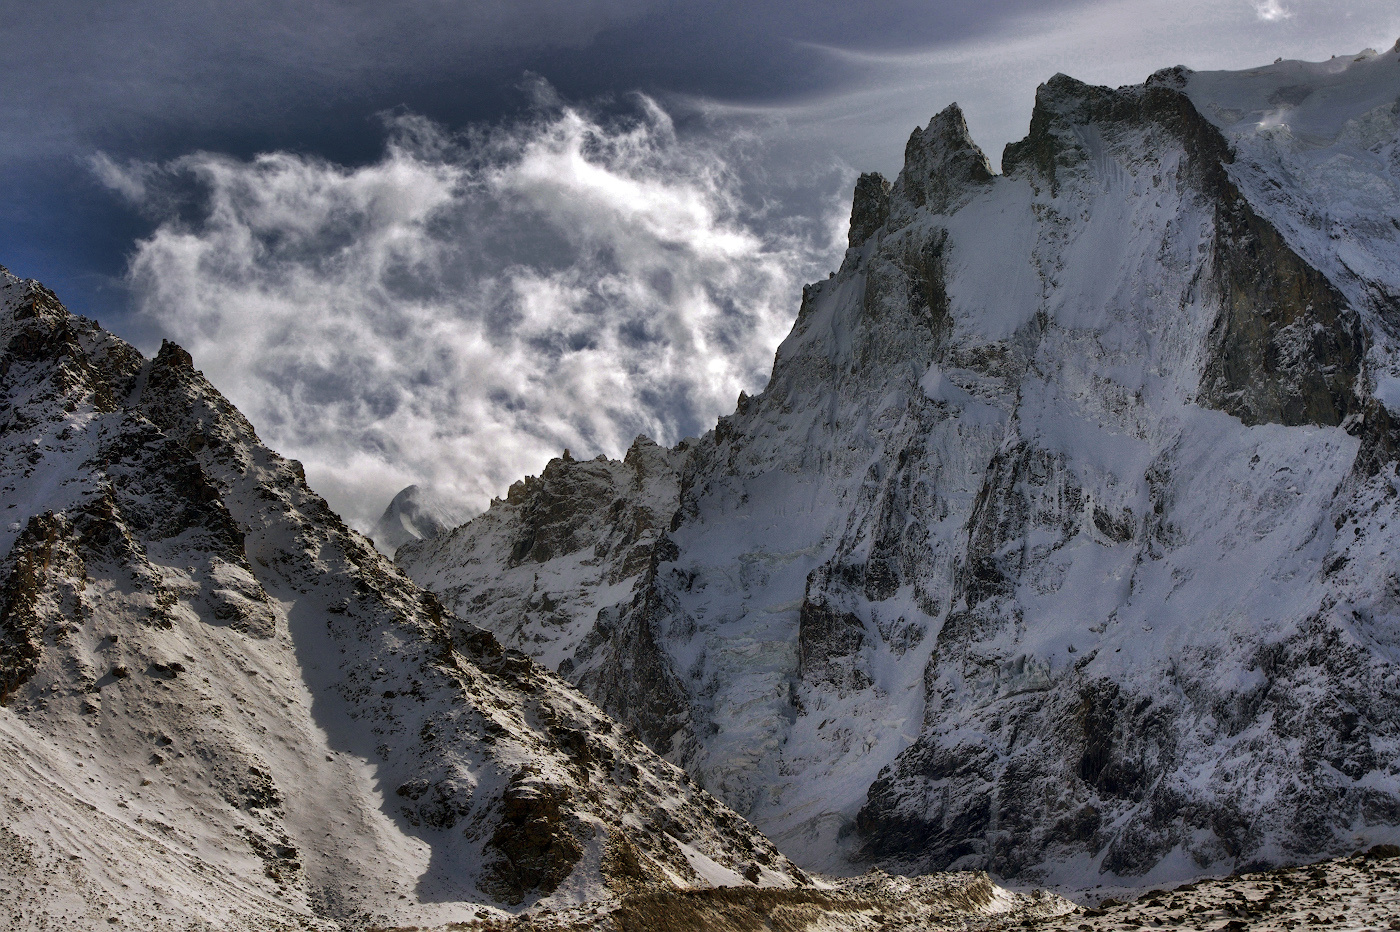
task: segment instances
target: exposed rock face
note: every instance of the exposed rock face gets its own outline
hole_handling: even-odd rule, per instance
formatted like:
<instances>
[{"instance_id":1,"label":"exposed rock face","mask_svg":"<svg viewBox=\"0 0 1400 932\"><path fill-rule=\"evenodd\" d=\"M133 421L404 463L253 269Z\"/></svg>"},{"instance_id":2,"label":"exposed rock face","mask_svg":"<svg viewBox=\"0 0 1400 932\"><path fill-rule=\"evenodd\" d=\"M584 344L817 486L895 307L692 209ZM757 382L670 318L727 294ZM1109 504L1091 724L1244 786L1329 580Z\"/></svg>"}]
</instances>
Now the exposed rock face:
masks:
<instances>
[{"instance_id":1,"label":"exposed rock face","mask_svg":"<svg viewBox=\"0 0 1400 932\"><path fill-rule=\"evenodd\" d=\"M684 448L668 452L646 438L638 438L621 463L598 459L581 463L565 456L550 462L541 476L518 481L485 515L445 536L406 547L405 563L436 568L421 577L451 605L484 618L507 646L528 652L586 689L605 710L636 727L651 746L666 754L687 741L690 700L673 662L658 645L657 623L674 615L662 592L636 581L654 577L658 564L674 558L674 545L667 535L678 510ZM463 551L472 555L467 561L455 559Z\"/></svg>"},{"instance_id":2,"label":"exposed rock face","mask_svg":"<svg viewBox=\"0 0 1400 932\"><path fill-rule=\"evenodd\" d=\"M870 686L869 677L849 662L859 652L865 641L864 625L860 617L852 612L839 610L820 600L804 599L799 621L798 672L805 682L830 684L844 690L859 690Z\"/></svg>"},{"instance_id":3,"label":"exposed rock face","mask_svg":"<svg viewBox=\"0 0 1400 932\"><path fill-rule=\"evenodd\" d=\"M663 496L616 463L587 464L587 475L609 476L606 494L531 488L435 544L406 547L402 565L457 609L601 695L638 669L678 715L613 697L608 706L806 863L836 870L875 862L905 868L979 868L1071 886L1154 883L1197 872L1339 854L1400 827L1400 566L1387 528L1400 518L1393 410L1400 410L1400 263L1389 218L1400 208L1399 54L1318 65L1287 63L1232 76L1161 71L1141 87L1095 88L1059 75L1040 89L1028 138L1008 148L996 178L953 107L912 136L886 208L877 179L863 177L852 210L851 248L834 278L808 287L768 386L701 439L652 457L669 464ZM590 529L506 586L490 580L541 510L566 516L550 524ZM675 516L650 538L650 563L621 572L611 515L645 506ZM626 633L644 661L608 640L639 605L646 623ZM1288 87L1298 138L1269 124ZM548 581L548 615L536 609L535 580Z\"/></svg>"},{"instance_id":4,"label":"exposed rock face","mask_svg":"<svg viewBox=\"0 0 1400 932\"><path fill-rule=\"evenodd\" d=\"M567 805L571 792L570 788L537 779L527 767L513 778L502 797L502 817L489 842L489 848L496 856L483 887L504 902L520 903L532 892L552 893L566 880L583 854L583 841L591 834Z\"/></svg>"},{"instance_id":5,"label":"exposed rock face","mask_svg":"<svg viewBox=\"0 0 1400 932\"><path fill-rule=\"evenodd\" d=\"M44 628L42 618L41 598L48 586L50 569L57 572L76 569L81 573L82 565L76 554L62 549L55 553L56 545L71 535L71 529L65 528L61 519L52 515L32 517L11 552L12 566L0 600L0 638L0 704L5 703L37 670L42 651Z\"/></svg>"},{"instance_id":6,"label":"exposed rock face","mask_svg":"<svg viewBox=\"0 0 1400 932\"><path fill-rule=\"evenodd\" d=\"M863 173L858 179L854 193L848 237L849 247L858 248L877 230L885 224L889 216L891 184L878 173Z\"/></svg>"},{"instance_id":7,"label":"exposed rock face","mask_svg":"<svg viewBox=\"0 0 1400 932\"><path fill-rule=\"evenodd\" d=\"M0 780L8 788L0 802L0 913L47 917L34 928L109 928L108 921L154 928L310 928L460 921L550 900L600 899L637 889L709 884L716 869L782 886L806 881L761 835L648 750L560 679L482 630L455 619L335 516L305 484L301 467L261 446L250 424L195 370L188 353L168 342L151 361L84 318L71 316L42 286L0 272L0 488L8 519L0 529ZM628 875L614 882L598 850L632 851Z\"/></svg>"},{"instance_id":8,"label":"exposed rock face","mask_svg":"<svg viewBox=\"0 0 1400 932\"><path fill-rule=\"evenodd\" d=\"M1289 248L1271 224L1259 217L1237 191L1227 189L1217 220L1213 285L1223 308L1213 335L1212 355L1201 386L1204 399L1240 418L1246 424L1272 423L1338 425L1362 408L1358 384L1365 347L1360 316L1333 285Z\"/></svg>"},{"instance_id":9,"label":"exposed rock face","mask_svg":"<svg viewBox=\"0 0 1400 932\"><path fill-rule=\"evenodd\" d=\"M692 739L689 728L691 716L690 699L669 656L659 643L658 624L672 615L675 607L662 601L663 595L645 581L656 569L649 567L635 596L627 605L601 610L592 629L573 656L561 664L561 668L604 708L635 727L653 749L667 756Z\"/></svg>"}]
</instances>

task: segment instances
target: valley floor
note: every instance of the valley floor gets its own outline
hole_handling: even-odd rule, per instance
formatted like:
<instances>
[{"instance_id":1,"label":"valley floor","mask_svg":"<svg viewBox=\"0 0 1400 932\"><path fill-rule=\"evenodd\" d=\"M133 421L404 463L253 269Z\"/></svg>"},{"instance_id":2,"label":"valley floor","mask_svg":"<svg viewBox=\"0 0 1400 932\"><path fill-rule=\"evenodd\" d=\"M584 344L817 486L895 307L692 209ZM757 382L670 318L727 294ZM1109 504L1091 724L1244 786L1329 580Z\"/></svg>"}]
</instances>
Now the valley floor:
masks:
<instances>
[{"instance_id":1,"label":"valley floor","mask_svg":"<svg viewBox=\"0 0 1400 932\"><path fill-rule=\"evenodd\" d=\"M1303 929L1382 930L1400 929L1400 847L1382 846L1348 858L1189 883L1169 890L1151 890L1126 903L1109 899L1095 906L1077 905L1050 892L1014 893L994 885L985 874L966 872L907 878L875 872L821 889L790 890L735 888L634 894L604 913L590 913L587 908L517 918L513 922L454 925L436 932L783 932L911 932L927 930L994 932L1028 929L1043 932L1102 932L1155 928L1230 932ZM399 929L380 932L421 932Z\"/></svg>"}]
</instances>

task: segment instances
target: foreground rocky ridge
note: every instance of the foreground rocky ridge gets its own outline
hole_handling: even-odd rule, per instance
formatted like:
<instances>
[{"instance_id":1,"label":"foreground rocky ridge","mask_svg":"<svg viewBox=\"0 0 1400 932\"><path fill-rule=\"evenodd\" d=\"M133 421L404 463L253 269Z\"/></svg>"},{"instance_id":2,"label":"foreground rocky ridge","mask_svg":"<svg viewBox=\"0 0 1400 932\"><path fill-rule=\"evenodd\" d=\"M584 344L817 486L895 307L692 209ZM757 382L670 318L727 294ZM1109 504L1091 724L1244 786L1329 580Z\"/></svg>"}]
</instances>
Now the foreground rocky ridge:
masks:
<instances>
[{"instance_id":1,"label":"foreground rocky ridge","mask_svg":"<svg viewBox=\"0 0 1400 932\"><path fill-rule=\"evenodd\" d=\"M301 467L262 446L249 423L195 370L188 353L169 343L151 360L89 321L69 314L44 287L0 271L0 553L0 851L0 912L6 929L74 929L134 925L154 929L333 928L506 916L532 905L611 901L626 893L718 884L783 887L809 882L766 839L553 674L450 614L343 523L305 483Z\"/></svg>"},{"instance_id":2,"label":"foreground rocky ridge","mask_svg":"<svg viewBox=\"0 0 1400 932\"><path fill-rule=\"evenodd\" d=\"M461 614L560 671L808 865L840 871L872 861L899 869L976 868L1081 890L1105 883L1140 885L1340 853L1400 836L1400 563L1392 543L1400 490L1395 468L1400 267L1391 220L1400 197L1400 52L1290 63L1230 75L1164 70L1139 87L1096 89L1060 75L1041 87L1027 140L1008 147L996 177L953 106L911 137L899 178L861 177L853 207L850 249L838 274L807 289L768 386L702 438L665 452L640 440L623 463L558 460L462 529L402 548L399 563Z\"/></svg>"}]
</instances>

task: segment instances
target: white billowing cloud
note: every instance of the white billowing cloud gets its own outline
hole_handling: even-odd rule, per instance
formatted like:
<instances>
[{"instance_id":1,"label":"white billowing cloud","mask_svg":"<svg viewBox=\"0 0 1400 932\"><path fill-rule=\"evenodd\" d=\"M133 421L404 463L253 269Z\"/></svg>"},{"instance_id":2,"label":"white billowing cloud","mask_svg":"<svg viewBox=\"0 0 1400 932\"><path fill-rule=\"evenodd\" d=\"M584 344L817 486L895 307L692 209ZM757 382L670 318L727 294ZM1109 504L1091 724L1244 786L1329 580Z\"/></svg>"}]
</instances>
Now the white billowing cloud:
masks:
<instances>
[{"instance_id":1,"label":"white billowing cloud","mask_svg":"<svg viewBox=\"0 0 1400 932\"><path fill-rule=\"evenodd\" d=\"M833 164L896 173L909 131L955 99L995 164L1005 143L1025 135L1036 86L1058 71L1106 85L1140 82L1156 68L1179 63L1198 69L1253 67L1281 57L1317 60L1392 41L1400 32L1400 10L1393 0L1097 0L1021 15L965 42L896 54L822 48L859 74L838 93L769 106L691 102L710 121L759 121L760 153L745 134L710 125L680 141L666 113L644 98L632 123L619 123L563 106L543 84L534 97L546 114L523 125L453 137L419 119L399 118L382 160L356 169L281 152L242 162L203 152L161 165L92 162L95 175L148 213L169 218L135 250L130 279L148 320L193 351L198 364L250 415L270 444L305 461L314 485L354 522L366 527L395 491L411 482L435 487L478 506L567 445L575 455L619 454L639 431L666 442L702 430L744 390L762 386L773 348L795 314L800 283L823 275L840 254L821 218L805 227L773 220L774 198L754 194L755 178L789 173L787 211L829 208Z\"/></svg>"},{"instance_id":2,"label":"white billowing cloud","mask_svg":"<svg viewBox=\"0 0 1400 932\"><path fill-rule=\"evenodd\" d=\"M111 187L149 210L177 202L171 190L194 188L199 194L196 222L170 214L134 252L128 273L142 313L193 354L196 364L251 418L268 444L305 462L310 482L354 523L367 527L399 488L420 482L476 508L567 446L575 456L620 455L639 432L666 443L708 428L741 391L763 386L775 348L794 318L802 282L824 271L839 253L827 227L775 222L741 194L742 145L679 139L670 117L643 98L633 119L608 122L578 109L557 108L524 124L453 137L420 118L397 118L383 159L352 169L299 155L274 152L246 161L200 152L164 165L118 166L99 156L93 170Z\"/></svg>"}]
</instances>

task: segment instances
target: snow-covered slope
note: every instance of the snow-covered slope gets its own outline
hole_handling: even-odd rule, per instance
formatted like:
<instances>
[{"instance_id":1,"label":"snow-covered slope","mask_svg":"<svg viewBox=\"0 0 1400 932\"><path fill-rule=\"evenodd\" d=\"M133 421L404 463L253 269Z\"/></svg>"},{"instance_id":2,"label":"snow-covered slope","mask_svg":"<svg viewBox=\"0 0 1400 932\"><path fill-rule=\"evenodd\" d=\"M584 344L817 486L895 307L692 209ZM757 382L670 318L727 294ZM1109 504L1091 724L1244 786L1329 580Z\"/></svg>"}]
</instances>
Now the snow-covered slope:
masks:
<instances>
[{"instance_id":1,"label":"snow-covered slope","mask_svg":"<svg viewBox=\"0 0 1400 932\"><path fill-rule=\"evenodd\" d=\"M273 453L172 343L150 360L87 320L70 315L43 286L0 272L0 660L0 925L8 929L110 928L109 923L155 929L254 929L438 923L615 897L627 891L730 883L786 886L807 881L769 842L555 676L477 628L458 622L343 523L306 487L300 466Z\"/></svg>"},{"instance_id":2,"label":"snow-covered slope","mask_svg":"<svg viewBox=\"0 0 1400 932\"><path fill-rule=\"evenodd\" d=\"M1392 527L1400 527L1394 333L1400 322L1396 131L1400 52L1213 75L1166 69L1136 88L1095 88L1058 75L1040 88L1028 138L1009 147L995 176L953 106L911 136L898 180L863 175L854 199L850 248L838 274L807 289L768 386L700 440L647 455L657 466L560 460L452 535L400 549L399 562L461 614L559 670L767 832L798 863L836 870L873 861L910 868L977 867L1071 887L1146 883L1347 851L1400 833L1400 560ZM567 532L534 549L539 513Z\"/></svg>"}]
</instances>

